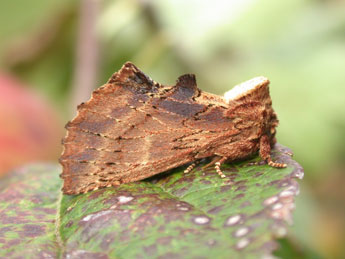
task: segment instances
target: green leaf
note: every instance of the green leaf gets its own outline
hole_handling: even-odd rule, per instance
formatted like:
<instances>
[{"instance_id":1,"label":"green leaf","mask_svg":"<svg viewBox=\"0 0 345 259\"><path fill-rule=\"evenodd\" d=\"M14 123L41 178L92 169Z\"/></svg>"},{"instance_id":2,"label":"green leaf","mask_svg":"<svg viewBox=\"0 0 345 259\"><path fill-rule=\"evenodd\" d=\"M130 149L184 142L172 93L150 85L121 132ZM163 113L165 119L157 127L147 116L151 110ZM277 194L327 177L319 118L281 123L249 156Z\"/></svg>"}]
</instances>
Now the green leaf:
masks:
<instances>
[{"instance_id":1,"label":"green leaf","mask_svg":"<svg viewBox=\"0 0 345 259\"><path fill-rule=\"evenodd\" d=\"M55 234L55 221L58 204L57 204L61 186L58 175L59 167L48 165L35 165L17 170L8 177L0 181L0 258L31 257L55 258L58 252Z\"/></svg>"},{"instance_id":2,"label":"green leaf","mask_svg":"<svg viewBox=\"0 0 345 259\"><path fill-rule=\"evenodd\" d=\"M303 178L303 169L285 153L288 150L278 145L273 153L276 160L289 164L286 169L277 169L264 165L252 165L258 158L239 163L224 165L223 170L227 176L226 180L220 178L213 168L202 169L203 163L187 175L182 174L185 167L181 167L144 181L122 185L115 188L107 188L80 195L72 196L64 195L60 201L58 196L61 184L58 180L59 166L33 166L14 172L11 178L7 178L7 187L3 186L0 196L0 256L31 255L38 253L73 258L89 257L150 258L199 258L204 257L213 258L256 257L270 254L277 246L275 239L286 234L286 222L291 222L291 211L294 205L294 197L298 192L298 186L293 177ZM55 221L55 214L58 210L57 216Z\"/></svg>"}]
</instances>

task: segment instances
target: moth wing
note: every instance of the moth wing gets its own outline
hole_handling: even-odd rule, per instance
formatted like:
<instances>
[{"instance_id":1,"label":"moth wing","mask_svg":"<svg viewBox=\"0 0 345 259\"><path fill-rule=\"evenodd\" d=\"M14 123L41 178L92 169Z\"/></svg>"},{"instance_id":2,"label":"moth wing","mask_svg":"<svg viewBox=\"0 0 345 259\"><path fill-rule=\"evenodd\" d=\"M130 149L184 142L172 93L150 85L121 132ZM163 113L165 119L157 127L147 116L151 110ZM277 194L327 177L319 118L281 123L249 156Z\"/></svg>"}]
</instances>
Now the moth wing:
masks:
<instances>
[{"instance_id":1,"label":"moth wing","mask_svg":"<svg viewBox=\"0 0 345 259\"><path fill-rule=\"evenodd\" d=\"M63 167L62 177L64 181L63 192L69 194L76 194L98 188L143 179L194 160L197 152L218 137L217 131L211 132L202 132L207 125L197 122L203 119L194 119L208 111L210 103L195 100L202 95L197 86L193 75L185 75L179 78L176 86L163 86L153 81L132 64L128 62L118 72L113 75L106 85L94 91L90 100L78 106L77 116L66 125L67 134L64 140L64 150L60 160Z\"/></svg>"}]
</instances>

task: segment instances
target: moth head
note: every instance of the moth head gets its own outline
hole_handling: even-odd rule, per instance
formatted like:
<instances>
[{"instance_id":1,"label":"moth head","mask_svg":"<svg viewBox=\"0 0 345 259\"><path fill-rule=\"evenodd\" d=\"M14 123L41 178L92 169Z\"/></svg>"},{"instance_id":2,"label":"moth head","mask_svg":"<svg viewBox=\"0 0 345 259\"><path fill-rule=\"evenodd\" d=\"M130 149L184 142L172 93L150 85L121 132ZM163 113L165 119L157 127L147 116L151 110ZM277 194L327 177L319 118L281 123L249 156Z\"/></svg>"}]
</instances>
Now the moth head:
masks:
<instances>
[{"instance_id":1,"label":"moth head","mask_svg":"<svg viewBox=\"0 0 345 259\"><path fill-rule=\"evenodd\" d=\"M272 107L272 103L269 92L269 80L265 77L259 76L235 86L229 91L224 94L224 100L228 103L229 107L228 113L230 117L244 124L252 125L254 120L256 124L262 130L262 134L268 135L273 143L278 123L277 116Z\"/></svg>"}]
</instances>

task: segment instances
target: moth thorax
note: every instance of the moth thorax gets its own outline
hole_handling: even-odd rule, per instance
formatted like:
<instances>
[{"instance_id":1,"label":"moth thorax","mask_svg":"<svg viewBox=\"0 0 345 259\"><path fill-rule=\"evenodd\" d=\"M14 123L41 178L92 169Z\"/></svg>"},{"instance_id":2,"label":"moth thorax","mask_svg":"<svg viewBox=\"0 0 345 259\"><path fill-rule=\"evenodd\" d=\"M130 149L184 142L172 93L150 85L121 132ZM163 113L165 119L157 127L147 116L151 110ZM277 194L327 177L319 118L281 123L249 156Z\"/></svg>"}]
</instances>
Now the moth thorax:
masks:
<instances>
[{"instance_id":1,"label":"moth thorax","mask_svg":"<svg viewBox=\"0 0 345 259\"><path fill-rule=\"evenodd\" d=\"M262 76L258 77L256 77L252 79L235 86L224 94L224 97L227 103L231 101L235 100L259 90L260 88L269 84L269 80L266 78Z\"/></svg>"}]
</instances>

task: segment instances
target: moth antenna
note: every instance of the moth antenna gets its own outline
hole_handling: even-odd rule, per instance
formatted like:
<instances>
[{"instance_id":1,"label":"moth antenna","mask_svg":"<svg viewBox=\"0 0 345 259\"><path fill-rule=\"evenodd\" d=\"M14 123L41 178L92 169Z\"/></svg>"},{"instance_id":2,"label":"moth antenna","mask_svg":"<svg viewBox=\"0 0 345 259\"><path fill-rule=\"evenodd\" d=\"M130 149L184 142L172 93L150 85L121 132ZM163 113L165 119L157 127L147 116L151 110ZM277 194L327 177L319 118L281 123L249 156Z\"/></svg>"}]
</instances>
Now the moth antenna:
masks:
<instances>
[{"instance_id":1,"label":"moth antenna","mask_svg":"<svg viewBox=\"0 0 345 259\"><path fill-rule=\"evenodd\" d=\"M223 172L222 172L220 168L221 164L222 164L229 158L225 157L222 157L219 161L215 163L215 167L216 171L221 178L225 178L226 177Z\"/></svg>"}]
</instances>

